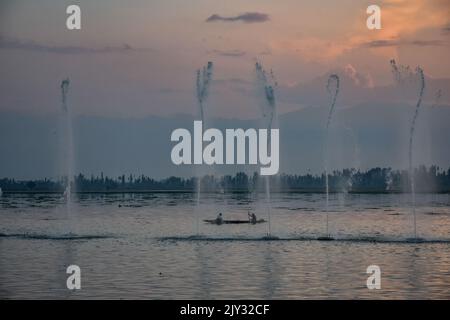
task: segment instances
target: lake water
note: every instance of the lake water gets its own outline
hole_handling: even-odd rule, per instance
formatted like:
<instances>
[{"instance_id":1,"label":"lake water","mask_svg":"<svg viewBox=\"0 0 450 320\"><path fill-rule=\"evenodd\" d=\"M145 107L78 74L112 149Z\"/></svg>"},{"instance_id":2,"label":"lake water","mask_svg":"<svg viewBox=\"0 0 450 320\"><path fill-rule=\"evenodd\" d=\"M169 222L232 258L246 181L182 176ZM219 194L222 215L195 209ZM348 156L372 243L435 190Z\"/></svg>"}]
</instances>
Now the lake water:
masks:
<instances>
[{"instance_id":1,"label":"lake water","mask_svg":"<svg viewBox=\"0 0 450 320\"><path fill-rule=\"evenodd\" d=\"M86 299L90 298L123 299L350 299L450 299L450 194L422 194L417 196L417 218L419 242L411 240L413 228L409 194L330 194L329 223L334 242L316 240L325 234L325 194L273 193L271 207L271 231L276 240L266 240L268 224L214 225L199 222L200 236L196 236L196 214L201 219L214 219L218 212L223 212L225 219L247 219L248 210L267 220L267 207L263 194L216 194L202 195L201 204L197 207L195 195L187 193L131 193L127 194L76 194L69 214L59 194L4 194L0 199L0 299L24 299ZM69 291L66 286L66 267L74 264L81 268L81 290ZM378 265L381 270L381 290L369 290L366 285L368 265Z\"/></svg>"}]
</instances>

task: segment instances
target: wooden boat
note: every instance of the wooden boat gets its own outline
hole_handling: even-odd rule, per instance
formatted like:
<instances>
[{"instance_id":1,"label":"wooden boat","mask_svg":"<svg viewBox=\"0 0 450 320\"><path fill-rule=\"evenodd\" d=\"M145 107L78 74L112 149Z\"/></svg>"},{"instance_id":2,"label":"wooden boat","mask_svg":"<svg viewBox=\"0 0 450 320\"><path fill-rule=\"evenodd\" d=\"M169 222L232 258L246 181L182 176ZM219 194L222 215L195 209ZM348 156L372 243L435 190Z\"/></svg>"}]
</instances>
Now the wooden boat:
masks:
<instances>
[{"instance_id":1,"label":"wooden boat","mask_svg":"<svg viewBox=\"0 0 450 320\"><path fill-rule=\"evenodd\" d=\"M250 220L223 220L220 224L217 219L205 219L207 220L202 220L206 223L214 224L218 225L223 224L253 224ZM260 219L256 221L255 224L267 222L267 221L263 219Z\"/></svg>"}]
</instances>

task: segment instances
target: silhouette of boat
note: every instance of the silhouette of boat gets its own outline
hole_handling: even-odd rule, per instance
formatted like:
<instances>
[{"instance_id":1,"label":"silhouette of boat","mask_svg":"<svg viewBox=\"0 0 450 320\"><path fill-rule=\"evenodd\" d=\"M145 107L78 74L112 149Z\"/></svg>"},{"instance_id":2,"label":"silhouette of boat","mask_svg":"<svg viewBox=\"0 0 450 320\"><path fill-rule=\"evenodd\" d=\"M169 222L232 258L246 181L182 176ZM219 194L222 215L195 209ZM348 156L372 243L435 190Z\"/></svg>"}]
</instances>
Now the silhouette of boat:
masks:
<instances>
[{"instance_id":1,"label":"silhouette of boat","mask_svg":"<svg viewBox=\"0 0 450 320\"><path fill-rule=\"evenodd\" d=\"M247 220L224 220L221 222L215 219L205 219L204 222L207 223L220 225L221 224L253 224L251 221ZM267 222L267 221L263 219L260 219L256 221L255 224L259 223L263 223Z\"/></svg>"}]
</instances>

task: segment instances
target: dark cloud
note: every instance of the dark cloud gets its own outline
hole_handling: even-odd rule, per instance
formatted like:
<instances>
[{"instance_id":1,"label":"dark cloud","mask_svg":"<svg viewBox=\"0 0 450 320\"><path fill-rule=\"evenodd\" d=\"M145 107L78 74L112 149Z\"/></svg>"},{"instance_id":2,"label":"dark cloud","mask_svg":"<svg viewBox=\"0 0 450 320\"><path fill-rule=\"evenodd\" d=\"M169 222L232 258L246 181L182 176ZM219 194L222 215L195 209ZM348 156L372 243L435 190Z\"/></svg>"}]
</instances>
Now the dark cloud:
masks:
<instances>
[{"instance_id":1,"label":"dark cloud","mask_svg":"<svg viewBox=\"0 0 450 320\"><path fill-rule=\"evenodd\" d=\"M392 40L376 40L368 42L362 44L362 47L371 48L380 48L384 47L401 46L417 46L421 47L430 46L442 46L446 44L444 41L440 40L412 40L408 41Z\"/></svg>"},{"instance_id":2,"label":"dark cloud","mask_svg":"<svg viewBox=\"0 0 450 320\"><path fill-rule=\"evenodd\" d=\"M367 42L362 45L364 47L374 48L383 47L388 47L395 46L399 45L399 42L395 40L375 40L373 41Z\"/></svg>"},{"instance_id":3,"label":"dark cloud","mask_svg":"<svg viewBox=\"0 0 450 320\"><path fill-rule=\"evenodd\" d=\"M127 44L124 44L120 46L108 46L100 48L95 48L79 46L53 46L42 44L32 41L22 41L17 39L5 37L0 36L0 49L10 49L30 51L39 52L43 52L59 54L87 54L110 53L118 53L134 51L141 50L145 49L136 49Z\"/></svg>"},{"instance_id":4,"label":"dark cloud","mask_svg":"<svg viewBox=\"0 0 450 320\"><path fill-rule=\"evenodd\" d=\"M443 26L442 30L444 34L450 34L450 25L448 25L444 27Z\"/></svg>"},{"instance_id":5,"label":"dark cloud","mask_svg":"<svg viewBox=\"0 0 450 320\"><path fill-rule=\"evenodd\" d=\"M212 50L211 52L217 55L228 57L241 57L246 55L246 53L245 51L237 50Z\"/></svg>"},{"instance_id":6,"label":"dark cloud","mask_svg":"<svg viewBox=\"0 0 450 320\"><path fill-rule=\"evenodd\" d=\"M409 44L417 46L440 46L445 45L445 42L441 40L416 40L411 42L407 44Z\"/></svg>"},{"instance_id":7,"label":"dark cloud","mask_svg":"<svg viewBox=\"0 0 450 320\"><path fill-rule=\"evenodd\" d=\"M220 21L225 22L234 22L241 21L245 23L260 23L265 22L269 20L269 15L263 13L253 12L248 12L236 16L226 17L216 14L211 15L210 17L206 19L206 22L216 22Z\"/></svg>"},{"instance_id":8,"label":"dark cloud","mask_svg":"<svg viewBox=\"0 0 450 320\"><path fill-rule=\"evenodd\" d=\"M267 49L262 51L258 54L264 56L271 55L272 53L270 49Z\"/></svg>"}]
</instances>

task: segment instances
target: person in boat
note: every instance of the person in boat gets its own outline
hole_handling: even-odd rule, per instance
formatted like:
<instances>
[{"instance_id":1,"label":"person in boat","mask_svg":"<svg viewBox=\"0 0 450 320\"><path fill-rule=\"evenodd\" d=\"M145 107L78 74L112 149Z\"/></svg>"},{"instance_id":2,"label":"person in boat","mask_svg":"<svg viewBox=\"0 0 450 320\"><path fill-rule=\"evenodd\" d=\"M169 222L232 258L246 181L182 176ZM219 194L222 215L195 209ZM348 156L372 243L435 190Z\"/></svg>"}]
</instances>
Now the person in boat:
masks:
<instances>
[{"instance_id":1,"label":"person in boat","mask_svg":"<svg viewBox=\"0 0 450 320\"><path fill-rule=\"evenodd\" d=\"M216 224L221 225L223 222L223 217L222 213L219 213L216 219Z\"/></svg>"},{"instance_id":2,"label":"person in boat","mask_svg":"<svg viewBox=\"0 0 450 320\"><path fill-rule=\"evenodd\" d=\"M253 213L248 212L249 223L250 222L252 224L256 224L257 220L256 215Z\"/></svg>"}]
</instances>

